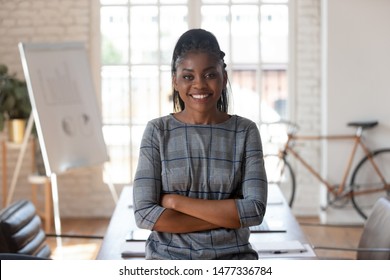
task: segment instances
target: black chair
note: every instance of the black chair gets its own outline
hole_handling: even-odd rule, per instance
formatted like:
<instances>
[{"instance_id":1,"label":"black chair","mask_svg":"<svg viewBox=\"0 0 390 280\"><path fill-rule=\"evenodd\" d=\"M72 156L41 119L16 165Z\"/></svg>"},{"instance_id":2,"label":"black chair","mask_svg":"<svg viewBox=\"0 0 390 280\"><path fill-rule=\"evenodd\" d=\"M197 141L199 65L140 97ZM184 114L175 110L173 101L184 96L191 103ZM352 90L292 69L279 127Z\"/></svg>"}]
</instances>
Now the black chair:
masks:
<instances>
[{"instance_id":1,"label":"black chair","mask_svg":"<svg viewBox=\"0 0 390 280\"><path fill-rule=\"evenodd\" d=\"M37 256L28 255L16 253L0 253L0 260L49 260L51 259L37 257Z\"/></svg>"},{"instance_id":2,"label":"black chair","mask_svg":"<svg viewBox=\"0 0 390 280\"><path fill-rule=\"evenodd\" d=\"M356 251L356 259L363 260L390 260L390 199L382 197L376 202L370 215L365 222L363 231L357 248L349 248L325 246L312 246L316 250Z\"/></svg>"},{"instance_id":3,"label":"black chair","mask_svg":"<svg viewBox=\"0 0 390 280\"><path fill-rule=\"evenodd\" d=\"M46 235L42 227L41 219L37 214L35 206L29 200L20 200L1 210L0 213L0 251L2 259L49 259L51 254L51 250L49 246L46 242Z\"/></svg>"}]
</instances>

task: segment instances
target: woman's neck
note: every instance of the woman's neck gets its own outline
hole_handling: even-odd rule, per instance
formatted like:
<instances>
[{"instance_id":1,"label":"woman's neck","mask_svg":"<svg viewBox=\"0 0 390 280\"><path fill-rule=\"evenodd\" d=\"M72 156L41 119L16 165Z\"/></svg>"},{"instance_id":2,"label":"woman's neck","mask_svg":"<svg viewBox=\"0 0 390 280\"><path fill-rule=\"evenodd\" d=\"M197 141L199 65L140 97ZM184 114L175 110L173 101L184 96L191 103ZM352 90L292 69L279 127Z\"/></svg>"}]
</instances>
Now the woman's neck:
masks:
<instances>
[{"instance_id":1,"label":"woman's neck","mask_svg":"<svg viewBox=\"0 0 390 280\"><path fill-rule=\"evenodd\" d=\"M174 114L175 118L184 123L191 124L201 125L205 125L216 124L224 122L230 118L230 116L226 113L218 111L206 114L202 113L191 112L191 113L188 112L184 109L183 111Z\"/></svg>"}]
</instances>

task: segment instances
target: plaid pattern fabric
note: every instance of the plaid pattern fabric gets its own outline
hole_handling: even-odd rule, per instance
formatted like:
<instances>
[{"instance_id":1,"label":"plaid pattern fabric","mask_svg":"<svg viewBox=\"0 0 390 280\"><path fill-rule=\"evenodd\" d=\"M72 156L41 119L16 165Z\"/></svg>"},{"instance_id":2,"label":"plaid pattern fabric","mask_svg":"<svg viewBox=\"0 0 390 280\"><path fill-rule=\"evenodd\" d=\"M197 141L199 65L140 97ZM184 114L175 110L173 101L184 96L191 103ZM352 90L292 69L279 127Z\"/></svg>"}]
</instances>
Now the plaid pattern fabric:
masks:
<instances>
[{"instance_id":1,"label":"plaid pattern fabric","mask_svg":"<svg viewBox=\"0 0 390 280\"><path fill-rule=\"evenodd\" d=\"M137 225L142 228L152 229L155 223L164 209L159 203L161 193L174 193L196 198L219 200L237 197L236 202L242 228L238 229L220 229L183 234L164 233L152 231L146 245L146 258L151 259L257 259L257 254L251 247L248 241L250 233L248 227L254 225L260 224L265 213L267 194L267 182L264 167L261 138L256 124L248 119L234 115L224 123L213 125L193 125L185 124L175 119L171 114L149 122L145 130L141 144L139 161L134 183L134 212Z\"/></svg>"}]
</instances>

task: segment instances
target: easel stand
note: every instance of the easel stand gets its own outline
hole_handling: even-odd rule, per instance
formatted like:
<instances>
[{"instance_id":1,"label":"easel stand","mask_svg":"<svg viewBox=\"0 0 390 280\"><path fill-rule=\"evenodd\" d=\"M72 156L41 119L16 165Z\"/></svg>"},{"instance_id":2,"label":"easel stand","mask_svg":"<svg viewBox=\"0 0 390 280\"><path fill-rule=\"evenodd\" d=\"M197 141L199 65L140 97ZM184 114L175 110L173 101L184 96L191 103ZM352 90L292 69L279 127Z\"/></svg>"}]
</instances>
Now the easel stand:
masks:
<instances>
[{"instance_id":1,"label":"easel stand","mask_svg":"<svg viewBox=\"0 0 390 280\"><path fill-rule=\"evenodd\" d=\"M18 156L15 169L12 178L9 192L7 197L6 204L7 206L11 203L14 193L17 181L20 171L25 153L28 145L28 141L31 134L34 122L33 114L31 113L28 121L27 124L20 152Z\"/></svg>"},{"instance_id":2,"label":"easel stand","mask_svg":"<svg viewBox=\"0 0 390 280\"><path fill-rule=\"evenodd\" d=\"M60 251L60 255L62 253L62 241L60 236L62 232L61 227L60 213L59 206L58 186L57 175L53 172L50 177L51 178L52 192L53 205L54 217L55 232L56 234L57 247Z\"/></svg>"},{"instance_id":3,"label":"easel stand","mask_svg":"<svg viewBox=\"0 0 390 280\"><path fill-rule=\"evenodd\" d=\"M27 124L24 137L22 143L21 149L17 159L15 170L13 174L9 192L7 198L6 205L9 205L11 203L14 193L17 181L19 175L23 160L28 144L28 139L30 138L34 122L33 114L31 113ZM61 236L61 226L59 206L57 177L54 173L50 175L51 182L51 186L52 190L51 190L53 205L54 216L55 232L57 236ZM60 238L57 238L57 245L60 249L62 246Z\"/></svg>"}]
</instances>

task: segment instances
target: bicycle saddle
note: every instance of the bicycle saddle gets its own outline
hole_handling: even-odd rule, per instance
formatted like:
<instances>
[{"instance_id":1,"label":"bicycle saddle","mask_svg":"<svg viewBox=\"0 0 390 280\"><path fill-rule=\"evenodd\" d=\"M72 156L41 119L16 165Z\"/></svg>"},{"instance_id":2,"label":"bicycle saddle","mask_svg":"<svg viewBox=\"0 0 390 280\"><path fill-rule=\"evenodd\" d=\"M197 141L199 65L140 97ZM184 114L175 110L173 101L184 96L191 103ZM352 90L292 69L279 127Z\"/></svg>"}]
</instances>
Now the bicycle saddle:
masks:
<instances>
[{"instance_id":1,"label":"bicycle saddle","mask_svg":"<svg viewBox=\"0 0 390 280\"><path fill-rule=\"evenodd\" d=\"M377 124L378 126L378 121L370 121L368 122L350 122L346 125L356 127L362 127L363 129L367 128L371 128L376 126Z\"/></svg>"}]
</instances>

